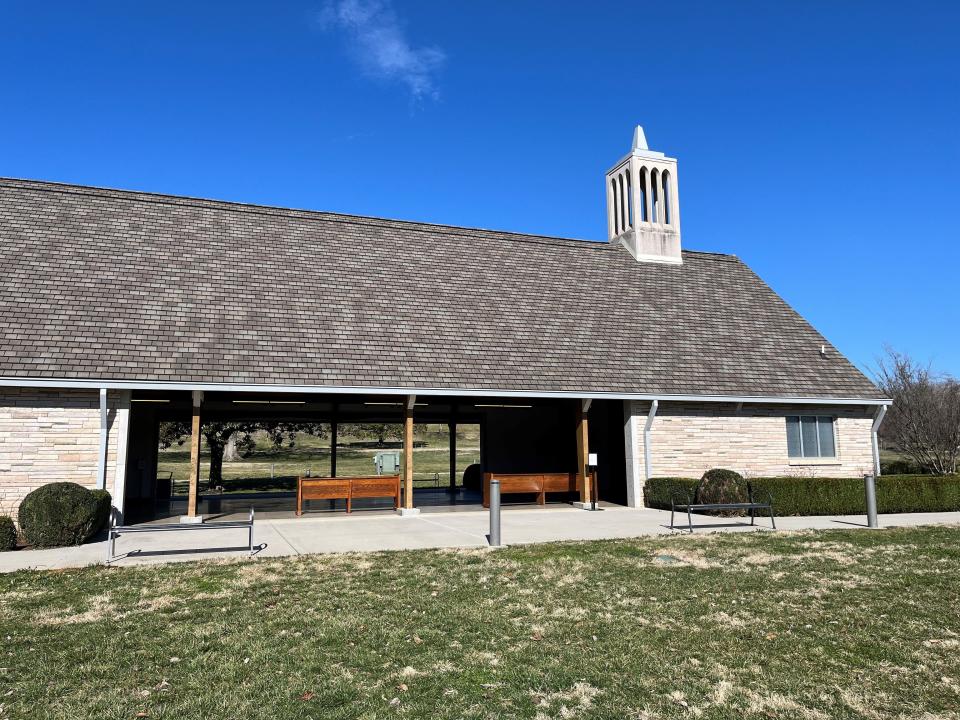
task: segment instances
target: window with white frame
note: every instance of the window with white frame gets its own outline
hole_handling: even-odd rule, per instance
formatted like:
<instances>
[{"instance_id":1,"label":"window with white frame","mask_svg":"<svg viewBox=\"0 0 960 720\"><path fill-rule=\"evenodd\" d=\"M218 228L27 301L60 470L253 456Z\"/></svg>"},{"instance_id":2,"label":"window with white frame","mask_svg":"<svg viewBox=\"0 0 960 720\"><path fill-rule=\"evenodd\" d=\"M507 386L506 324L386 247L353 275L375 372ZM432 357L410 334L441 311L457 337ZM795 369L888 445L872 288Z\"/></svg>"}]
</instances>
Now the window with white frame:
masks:
<instances>
[{"instance_id":1,"label":"window with white frame","mask_svg":"<svg viewBox=\"0 0 960 720\"><path fill-rule=\"evenodd\" d=\"M835 432L834 428L835 418L827 416L787 416L786 421L788 448L788 454L790 458L836 458Z\"/></svg>"}]
</instances>

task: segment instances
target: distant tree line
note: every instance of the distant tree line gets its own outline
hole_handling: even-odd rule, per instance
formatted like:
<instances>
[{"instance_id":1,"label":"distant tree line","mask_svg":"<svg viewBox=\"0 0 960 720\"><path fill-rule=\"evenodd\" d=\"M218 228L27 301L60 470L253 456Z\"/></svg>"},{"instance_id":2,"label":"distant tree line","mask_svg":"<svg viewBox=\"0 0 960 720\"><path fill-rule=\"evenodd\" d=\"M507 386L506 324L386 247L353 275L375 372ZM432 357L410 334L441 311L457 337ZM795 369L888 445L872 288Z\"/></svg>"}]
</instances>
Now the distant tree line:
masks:
<instances>
[{"instance_id":1,"label":"distant tree line","mask_svg":"<svg viewBox=\"0 0 960 720\"><path fill-rule=\"evenodd\" d=\"M879 361L876 379L879 386L893 402L880 429L880 435L899 452L907 457L923 472L941 475L957 473L960 456L960 381L948 374L934 372L929 365L922 365L907 355L888 349L885 358Z\"/></svg>"}]
</instances>

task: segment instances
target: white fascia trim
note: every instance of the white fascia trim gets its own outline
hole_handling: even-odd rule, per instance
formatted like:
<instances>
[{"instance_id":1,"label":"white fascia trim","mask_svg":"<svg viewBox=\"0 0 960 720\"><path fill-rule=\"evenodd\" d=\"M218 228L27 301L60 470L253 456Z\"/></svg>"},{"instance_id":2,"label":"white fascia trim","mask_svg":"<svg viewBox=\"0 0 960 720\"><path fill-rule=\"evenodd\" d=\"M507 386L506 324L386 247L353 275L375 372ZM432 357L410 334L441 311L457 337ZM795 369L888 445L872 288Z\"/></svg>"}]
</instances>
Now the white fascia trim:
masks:
<instances>
[{"instance_id":1,"label":"white fascia trim","mask_svg":"<svg viewBox=\"0 0 960 720\"><path fill-rule=\"evenodd\" d=\"M287 385L108 380L39 379L29 378L0 378L0 387L58 388L73 389L117 389L167 391L190 391L264 393L276 393L429 396L546 398L570 399L705 402L740 403L876 406L893 404L889 399L705 395L629 393L580 391L538 391L456 388L429 388L407 387Z\"/></svg>"}]
</instances>

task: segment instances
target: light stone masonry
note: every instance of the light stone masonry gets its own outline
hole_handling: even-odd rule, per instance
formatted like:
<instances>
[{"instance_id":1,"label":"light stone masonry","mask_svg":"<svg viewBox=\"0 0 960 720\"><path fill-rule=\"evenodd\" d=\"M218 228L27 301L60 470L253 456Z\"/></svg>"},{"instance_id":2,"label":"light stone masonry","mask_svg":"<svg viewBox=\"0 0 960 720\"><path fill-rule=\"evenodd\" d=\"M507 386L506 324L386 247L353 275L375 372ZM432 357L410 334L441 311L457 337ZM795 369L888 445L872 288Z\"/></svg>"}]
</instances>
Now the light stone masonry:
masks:
<instances>
[{"instance_id":1,"label":"light stone masonry","mask_svg":"<svg viewBox=\"0 0 960 720\"><path fill-rule=\"evenodd\" d=\"M735 403L688 403L661 401L651 432L651 476L699 478L707 470L720 467L732 469L748 477L796 476L801 477L860 477L873 468L871 429L874 409L863 406L767 405L744 404L738 411ZM835 417L836 459L789 458L787 444L786 419L787 415L818 415ZM644 467L643 425L650 407L650 402L634 402L632 410L640 430L636 435L636 462L639 469Z\"/></svg>"},{"instance_id":2,"label":"light stone masonry","mask_svg":"<svg viewBox=\"0 0 960 720\"><path fill-rule=\"evenodd\" d=\"M28 493L44 484L61 481L75 482L92 489L96 487L100 436L99 394L97 390L54 390L23 388L0 388L0 514L15 517L21 501ZM108 458L105 488L113 493L116 474L118 441L121 433L126 431L126 410L121 408L120 393L108 393Z\"/></svg>"}]
</instances>

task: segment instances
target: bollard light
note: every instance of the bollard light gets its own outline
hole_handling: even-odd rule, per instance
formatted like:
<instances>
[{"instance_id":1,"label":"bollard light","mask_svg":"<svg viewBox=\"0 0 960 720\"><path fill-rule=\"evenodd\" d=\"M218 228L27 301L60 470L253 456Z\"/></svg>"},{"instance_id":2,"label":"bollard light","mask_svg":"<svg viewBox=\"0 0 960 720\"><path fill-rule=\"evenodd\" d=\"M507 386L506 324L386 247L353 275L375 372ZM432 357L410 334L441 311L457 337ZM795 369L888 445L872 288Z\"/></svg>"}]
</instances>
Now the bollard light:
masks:
<instances>
[{"instance_id":1,"label":"bollard light","mask_svg":"<svg viewBox=\"0 0 960 720\"><path fill-rule=\"evenodd\" d=\"M879 528L877 513L876 499L875 478L874 474L868 474L864 476L865 488L865 493L868 527L874 529Z\"/></svg>"},{"instance_id":2,"label":"bollard light","mask_svg":"<svg viewBox=\"0 0 960 720\"><path fill-rule=\"evenodd\" d=\"M493 547L499 547L501 543L500 500L500 481L492 478L490 482L489 513L490 528L489 535L489 544Z\"/></svg>"},{"instance_id":3,"label":"bollard light","mask_svg":"<svg viewBox=\"0 0 960 720\"><path fill-rule=\"evenodd\" d=\"M588 453L587 466L586 471L591 480L590 485L590 494L591 510L595 511L599 510L598 503L597 470L598 464L598 453Z\"/></svg>"}]
</instances>

